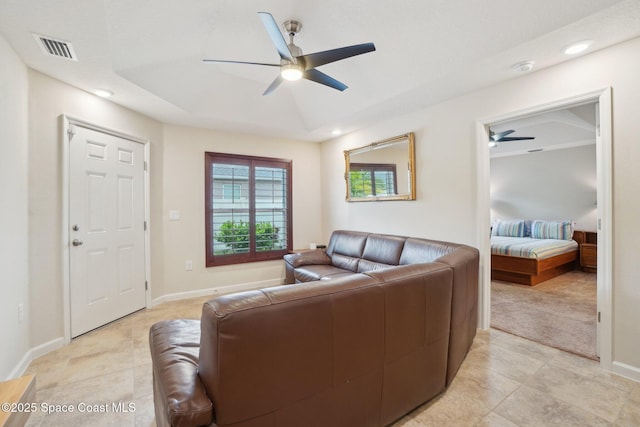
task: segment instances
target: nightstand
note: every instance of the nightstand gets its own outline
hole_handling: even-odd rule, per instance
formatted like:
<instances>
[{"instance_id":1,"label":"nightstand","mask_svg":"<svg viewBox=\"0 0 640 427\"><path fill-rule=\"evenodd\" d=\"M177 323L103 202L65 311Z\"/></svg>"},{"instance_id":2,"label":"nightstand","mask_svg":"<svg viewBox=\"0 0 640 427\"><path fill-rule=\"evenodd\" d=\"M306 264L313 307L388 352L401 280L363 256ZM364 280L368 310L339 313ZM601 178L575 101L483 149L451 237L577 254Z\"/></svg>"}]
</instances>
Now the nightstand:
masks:
<instances>
[{"instance_id":1,"label":"nightstand","mask_svg":"<svg viewBox=\"0 0 640 427\"><path fill-rule=\"evenodd\" d=\"M580 264L584 272L597 273L597 233L591 232L585 232L585 242L580 245Z\"/></svg>"}]
</instances>

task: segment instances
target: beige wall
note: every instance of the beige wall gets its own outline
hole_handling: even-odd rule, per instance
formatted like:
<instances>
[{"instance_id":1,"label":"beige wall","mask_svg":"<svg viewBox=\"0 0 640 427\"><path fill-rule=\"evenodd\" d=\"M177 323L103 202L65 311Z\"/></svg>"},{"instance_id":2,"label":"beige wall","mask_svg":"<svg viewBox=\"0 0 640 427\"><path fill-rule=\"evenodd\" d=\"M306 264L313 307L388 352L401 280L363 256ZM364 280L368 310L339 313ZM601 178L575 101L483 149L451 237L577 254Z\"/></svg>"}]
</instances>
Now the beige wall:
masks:
<instances>
[{"instance_id":1,"label":"beige wall","mask_svg":"<svg viewBox=\"0 0 640 427\"><path fill-rule=\"evenodd\" d=\"M475 244L475 153L473 137L475 130L473 122L461 124L450 118L451 111L442 104L429 112L423 111L383 122L373 127L322 144L323 192L323 229L326 240L333 229L350 229L407 235ZM415 132L416 170L416 201L363 202L345 203L343 150L354 148L411 131Z\"/></svg>"},{"instance_id":2,"label":"beige wall","mask_svg":"<svg viewBox=\"0 0 640 427\"><path fill-rule=\"evenodd\" d=\"M413 235L461 242L478 246L476 167L476 121L489 117L495 117L556 101L611 86L613 95L613 307L613 361L616 366L640 379L640 317L638 310L640 306L640 264L636 261L640 248L640 230L637 225L640 214L640 169L638 165L640 155L638 111L640 107L640 80L636 77L640 65L640 38L476 92L465 95L417 112L385 121L371 128L324 143L322 147L323 203L323 232L326 237L332 229L347 228ZM331 190L342 185L342 150L409 131L416 131L417 179L418 200L414 202L345 203L343 193Z\"/></svg>"},{"instance_id":3,"label":"beige wall","mask_svg":"<svg viewBox=\"0 0 640 427\"><path fill-rule=\"evenodd\" d=\"M29 75L29 232L29 259L31 318L30 336L32 348L64 336L64 317L62 263L63 246L62 213L62 151L60 114L64 114L150 141L151 163L152 167L151 180L151 276L154 292L159 296L163 291L163 244L160 212L162 195L162 125L156 121L58 81L31 69Z\"/></svg>"},{"instance_id":4,"label":"beige wall","mask_svg":"<svg viewBox=\"0 0 640 427\"><path fill-rule=\"evenodd\" d=\"M28 231L28 76L27 69L4 39L0 36L0 108L0 205L0 270L2 274L0 305L0 340L3 344L0 353L0 382L10 376L29 348L29 292L27 235ZM23 304L24 318L20 322L18 306Z\"/></svg>"},{"instance_id":5,"label":"beige wall","mask_svg":"<svg viewBox=\"0 0 640 427\"><path fill-rule=\"evenodd\" d=\"M227 287L228 290L281 284L284 276L283 261L276 261L205 268L204 169L204 152L209 151L289 159L293 161L293 225L294 247L308 247L310 242L319 242L321 237L320 200L321 187L319 157L319 144L220 132L194 128L164 125L164 194L162 215L165 239L167 243L165 250L165 295L180 294ZM180 211L180 221L169 220L169 214L171 210ZM193 271L185 271L186 260L193 260Z\"/></svg>"},{"instance_id":6,"label":"beige wall","mask_svg":"<svg viewBox=\"0 0 640 427\"><path fill-rule=\"evenodd\" d=\"M577 230L596 231L597 220L596 189L597 178L596 173L596 145L592 144L586 146L530 153L514 156L494 158L490 161L491 176L490 180L491 196L491 219L570 220L574 221Z\"/></svg>"}]
</instances>

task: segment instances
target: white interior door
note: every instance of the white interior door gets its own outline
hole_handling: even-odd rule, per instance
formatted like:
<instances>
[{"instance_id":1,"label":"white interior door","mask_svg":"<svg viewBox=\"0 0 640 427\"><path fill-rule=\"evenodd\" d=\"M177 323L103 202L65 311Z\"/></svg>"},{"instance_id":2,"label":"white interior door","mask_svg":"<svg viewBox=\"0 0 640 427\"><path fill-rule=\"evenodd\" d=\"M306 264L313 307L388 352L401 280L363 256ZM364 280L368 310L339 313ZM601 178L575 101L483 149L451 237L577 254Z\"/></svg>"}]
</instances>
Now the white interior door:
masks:
<instances>
[{"instance_id":1,"label":"white interior door","mask_svg":"<svg viewBox=\"0 0 640 427\"><path fill-rule=\"evenodd\" d=\"M75 337L145 307L146 295L145 286L144 144L83 127L73 126L69 143L69 188L70 296L71 336Z\"/></svg>"}]
</instances>

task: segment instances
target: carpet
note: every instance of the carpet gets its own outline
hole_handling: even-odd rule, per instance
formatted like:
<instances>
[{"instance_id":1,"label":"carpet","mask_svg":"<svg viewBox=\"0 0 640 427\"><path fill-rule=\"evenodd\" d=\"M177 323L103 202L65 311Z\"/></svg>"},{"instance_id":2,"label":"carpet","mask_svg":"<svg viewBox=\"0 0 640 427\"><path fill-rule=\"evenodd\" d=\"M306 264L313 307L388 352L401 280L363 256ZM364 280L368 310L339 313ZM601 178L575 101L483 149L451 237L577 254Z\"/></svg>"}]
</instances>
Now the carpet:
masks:
<instances>
[{"instance_id":1,"label":"carpet","mask_svg":"<svg viewBox=\"0 0 640 427\"><path fill-rule=\"evenodd\" d=\"M492 281L491 306L491 327L552 347L592 359L598 360L596 349L596 319L597 315L596 300L596 275L576 270L541 283L533 287L500 281Z\"/></svg>"}]
</instances>

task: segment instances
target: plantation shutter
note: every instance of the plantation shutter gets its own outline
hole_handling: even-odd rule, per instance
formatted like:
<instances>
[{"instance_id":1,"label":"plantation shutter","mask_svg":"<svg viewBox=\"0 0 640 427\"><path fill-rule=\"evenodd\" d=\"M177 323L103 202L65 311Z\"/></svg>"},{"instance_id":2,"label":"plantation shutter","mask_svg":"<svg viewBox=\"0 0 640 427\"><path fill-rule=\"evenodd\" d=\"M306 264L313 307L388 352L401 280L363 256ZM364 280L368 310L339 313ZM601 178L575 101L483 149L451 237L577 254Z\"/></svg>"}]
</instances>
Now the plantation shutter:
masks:
<instances>
[{"instance_id":1,"label":"plantation shutter","mask_svg":"<svg viewBox=\"0 0 640 427\"><path fill-rule=\"evenodd\" d=\"M206 212L207 218L207 266L281 258L291 246L291 162L286 160L206 153L207 182Z\"/></svg>"}]
</instances>

